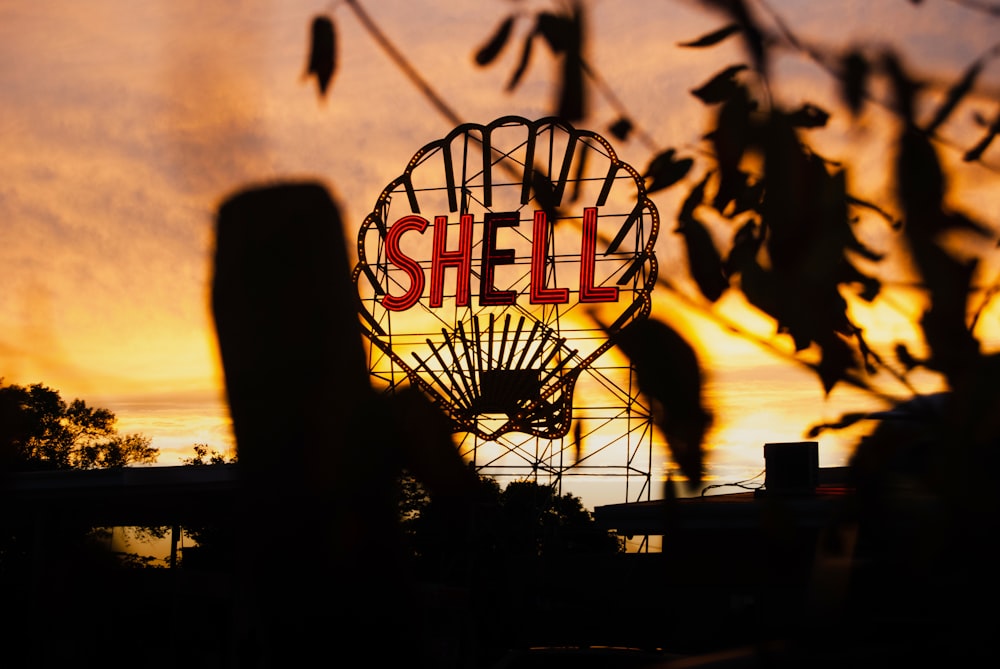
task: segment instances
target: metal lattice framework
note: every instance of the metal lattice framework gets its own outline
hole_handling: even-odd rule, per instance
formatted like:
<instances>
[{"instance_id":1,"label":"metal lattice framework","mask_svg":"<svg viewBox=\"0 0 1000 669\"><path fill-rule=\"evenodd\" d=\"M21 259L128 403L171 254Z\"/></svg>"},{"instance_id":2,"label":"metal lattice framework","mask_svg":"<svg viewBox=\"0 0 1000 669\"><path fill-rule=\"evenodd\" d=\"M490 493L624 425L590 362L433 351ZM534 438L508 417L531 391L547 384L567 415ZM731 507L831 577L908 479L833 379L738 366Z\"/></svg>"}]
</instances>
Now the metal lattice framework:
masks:
<instances>
[{"instance_id":1,"label":"metal lattice framework","mask_svg":"<svg viewBox=\"0 0 1000 669\"><path fill-rule=\"evenodd\" d=\"M416 152L403 173L384 189L358 235L358 262L353 275L358 291L363 328L369 341L370 369L375 385L389 393L404 384L417 385L450 417L463 454L480 471L498 477L529 478L561 484L563 474L623 477L626 501L650 497L653 433L650 409L640 396L630 367L612 346L613 335L649 313L657 269L653 248L660 222L637 171L621 161L605 138L554 119L502 118L486 125L466 124Z\"/></svg>"}]
</instances>

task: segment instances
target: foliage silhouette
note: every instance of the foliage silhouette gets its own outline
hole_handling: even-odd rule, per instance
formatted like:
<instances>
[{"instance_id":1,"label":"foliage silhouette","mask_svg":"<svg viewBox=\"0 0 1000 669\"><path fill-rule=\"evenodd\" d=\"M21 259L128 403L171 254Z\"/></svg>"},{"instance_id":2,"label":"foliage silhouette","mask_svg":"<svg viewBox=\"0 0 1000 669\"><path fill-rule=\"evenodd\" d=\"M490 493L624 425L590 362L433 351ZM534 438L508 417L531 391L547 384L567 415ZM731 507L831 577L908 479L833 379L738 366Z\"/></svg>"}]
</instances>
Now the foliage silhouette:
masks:
<instances>
[{"instance_id":1,"label":"foliage silhouette","mask_svg":"<svg viewBox=\"0 0 1000 669\"><path fill-rule=\"evenodd\" d=\"M115 427L116 417L110 410L88 406L84 400L76 399L67 404L61 397L59 392L39 383L28 386L4 385L0 378L0 403L3 407L4 429L2 448L7 466L13 471L64 469L118 468L133 464L151 464L158 458L158 449L151 446L151 439L140 434L120 435Z\"/></svg>"},{"instance_id":2,"label":"foliage silhouette","mask_svg":"<svg viewBox=\"0 0 1000 669\"><path fill-rule=\"evenodd\" d=\"M465 585L466 572L462 567L474 563L485 578L507 579L509 570L502 567L512 560L530 561L536 559L617 553L622 549L617 537L598 527L580 499L570 493L558 494L554 486L527 480L513 481L502 488L494 478L480 476L473 504L465 508L457 508L446 499L425 497L419 485L413 488L414 479L409 478L410 497L405 506L408 512L405 525L409 549L416 561L418 571L426 578ZM472 586L477 590L494 586L481 582Z\"/></svg>"},{"instance_id":3,"label":"foliage silhouette","mask_svg":"<svg viewBox=\"0 0 1000 669\"><path fill-rule=\"evenodd\" d=\"M134 464L152 464L159 452L143 434L119 434L115 416L109 409L93 407L79 398L67 403L58 391L39 383L23 386L0 381L0 580L0 589L10 610L5 626L4 661L12 666L61 666L69 661L85 664L93 658L89 649L111 643L114 635L122 648L148 638L151 617L142 605L126 619L118 614L119 591L153 561L150 557L110 550L111 527L95 527L46 504L31 499L26 503L11 503L7 496L11 475L29 478L49 472L90 469L118 469ZM157 536L157 528L147 528L145 536Z\"/></svg>"},{"instance_id":4,"label":"foliage silhouette","mask_svg":"<svg viewBox=\"0 0 1000 669\"><path fill-rule=\"evenodd\" d=\"M329 17L321 16L316 16L313 21L311 35L310 52L307 75L316 77L319 92L321 97L325 96L336 69L336 34L333 21Z\"/></svg>"},{"instance_id":5,"label":"foliage silhouette","mask_svg":"<svg viewBox=\"0 0 1000 669\"><path fill-rule=\"evenodd\" d=\"M676 148L660 149L646 173L650 192L666 189L701 171L677 215L677 229L685 243L690 274L709 310L726 290L736 291L774 322L776 333L791 340L797 356L815 371L827 395L845 381L876 393L871 381L882 371L903 383L898 412L844 415L839 421L814 426L812 434L869 420L877 427L859 444L851 463L857 489L846 515L860 532L855 562L858 579L848 616L886 631L899 619L926 633L914 648L893 637L890 653L904 657L974 656L985 651L983 622L972 615L953 618L944 611L976 611L999 594L994 571L979 558L998 528L1000 500L988 478L996 471L1000 427L994 418L1000 397L992 377L996 356L985 352L973 328L996 291L990 290L976 310L971 303L981 259L994 253L996 232L971 216L945 207L948 185L935 145L938 132L972 95L988 60L997 56L997 48L970 64L932 105L927 121L918 120L917 110L928 108L927 88L911 75L896 53L855 47L833 57L800 41L765 3L775 29L764 27L744 0L705 0L701 4L729 20L724 26L678 46L705 49L739 37L748 60L727 66L691 92L707 106L715 124L705 135L707 168L675 162ZM842 105L856 119L873 98L871 88L887 81L900 130L895 142L895 202L883 205L863 201L848 192L848 166L830 163L811 147L807 133L827 126L831 112L812 102L785 109L770 92L770 65L783 47L799 51L825 66L839 84ZM850 300L878 303L883 283L876 270L885 255L868 248L854 233L860 215L877 212L901 238L895 253L908 258L928 304L917 322L928 354L918 359L903 342L894 345L902 371L895 370L874 351L850 315ZM682 367L668 360L679 349L676 333L663 344L652 336L618 344L632 360L647 396L662 396L671 376L691 367L689 356ZM932 402L917 393L907 377L920 368L939 374L946 390ZM987 133L962 156L967 161L980 160L999 128L997 120L978 120ZM962 235L976 251L949 246L948 236ZM688 382L679 395L698 397L698 384ZM633 125L625 114L615 124L631 132ZM695 402L681 416L704 415ZM713 237L702 221L710 215L715 224ZM701 438L692 437L693 450L700 456ZM901 212L898 224L887 212L894 208Z\"/></svg>"}]
</instances>

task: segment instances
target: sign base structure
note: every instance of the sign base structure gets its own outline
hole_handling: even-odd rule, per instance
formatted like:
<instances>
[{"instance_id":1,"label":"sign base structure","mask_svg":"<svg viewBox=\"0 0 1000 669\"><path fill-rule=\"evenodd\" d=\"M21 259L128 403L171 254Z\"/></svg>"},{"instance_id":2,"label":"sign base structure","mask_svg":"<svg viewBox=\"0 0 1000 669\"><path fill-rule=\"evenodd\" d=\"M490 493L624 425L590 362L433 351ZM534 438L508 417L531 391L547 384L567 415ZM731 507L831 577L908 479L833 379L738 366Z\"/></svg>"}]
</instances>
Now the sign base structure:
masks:
<instances>
[{"instance_id":1,"label":"sign base structure","mask_svg":"<svg viewBox=\"0 0 1000 669\"><path fill-rule=\"evenodd\" d=\"M642 176L621 160L603 137L552 118L534 121L506 116L487 125L465 124L417 151L402 174L385 188L358 233L358 262L353 273L374 386L389 393L405 385L417 385L450 419L463 455L482 473L499 478L526 479L555 484L561 493L564 475L590 476L618 486L617 500L649 499L654 461L652 413L639 391L629 363L612 344L615 334L649 314L657 270L654 247L659 227L658 212L646 193Z\"/></svg>"}]
</instances>

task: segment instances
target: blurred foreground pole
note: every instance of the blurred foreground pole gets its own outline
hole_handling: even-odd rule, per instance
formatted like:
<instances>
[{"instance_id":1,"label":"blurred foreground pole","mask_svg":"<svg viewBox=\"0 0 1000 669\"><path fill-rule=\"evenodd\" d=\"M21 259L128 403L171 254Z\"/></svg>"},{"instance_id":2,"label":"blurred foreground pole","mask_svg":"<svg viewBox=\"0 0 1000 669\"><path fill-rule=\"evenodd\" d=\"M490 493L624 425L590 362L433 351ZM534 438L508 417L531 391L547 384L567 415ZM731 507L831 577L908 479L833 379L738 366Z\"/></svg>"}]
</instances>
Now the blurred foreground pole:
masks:
<instances>
[{"instance_id":1,"label":"blurred foreground pole","mask_svg":"<svg viewBox=\"0 0 1000 669\"><path fill-rule=\"evenodd\" d=\"M322 186L308 183L280 185L246 191L227 200L219 209L212 303L243 482L243 501L235 657L236 666L308 666L358 641L357 634L375 627L391 645L391 615L398 615L397 589L377 567L391 551L396 511L391 487L394 464L367 440L372 428L365 416L375 411L354 300L343 226L336 206Z\"/></svg>"}]
</instances>

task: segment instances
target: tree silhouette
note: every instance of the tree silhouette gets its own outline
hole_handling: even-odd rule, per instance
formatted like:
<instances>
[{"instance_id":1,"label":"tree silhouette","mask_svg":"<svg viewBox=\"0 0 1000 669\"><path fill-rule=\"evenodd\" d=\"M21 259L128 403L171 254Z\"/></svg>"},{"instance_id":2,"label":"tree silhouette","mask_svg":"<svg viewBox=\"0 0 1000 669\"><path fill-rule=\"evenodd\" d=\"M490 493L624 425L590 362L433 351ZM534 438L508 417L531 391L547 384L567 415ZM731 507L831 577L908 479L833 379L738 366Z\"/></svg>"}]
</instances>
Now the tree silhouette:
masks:
<instances>
[{"instance_id":1,"label":"tree silhouette","mask_svg":"<svg viewBox=\"0 0 1000 669\"><path fill-rule=\"evenodd\" d=\"M0 585L9 609L5 632L5 660L14 666L59 666L72 654L77 662L86 664L92 656L87 649L110 643L113 636L124 647L146 636L150 618L138 608L127 619L116 612L121 591L138 572L132 568L148 566L151 558L129 553L121 554L109 550L110 527L94 527L76 516L44 503L10 504L6 495L10 474L32 477L41 472L116 468L155 462L158 454L148 437L138 434L120 435L113 411L92 407L82 400L64 401L58 391L39 383L28 386L0 385L0 498L5 512L0 517ZM148 533L157 536L159 528L145 528Z\"/></svg>"},{"instance_id":2,"label":"tree silhouette","mask_svg":"<svg viewBox=\"0 0 1000 669\"><path fill-rule=\"evenodd\" d=\"M120 435L115 427L116 417L109 409L91 407L79 398L67 404L57 391L38 383L28 386L4 385L0 378L0 403L3 407L4 432L1 445L8 468L15 471L50 469L85 469L122 467L132 464L148 464L156 461L159 450L151 446L151 439L139 434Z\"/></svg>"}]
</instances>

